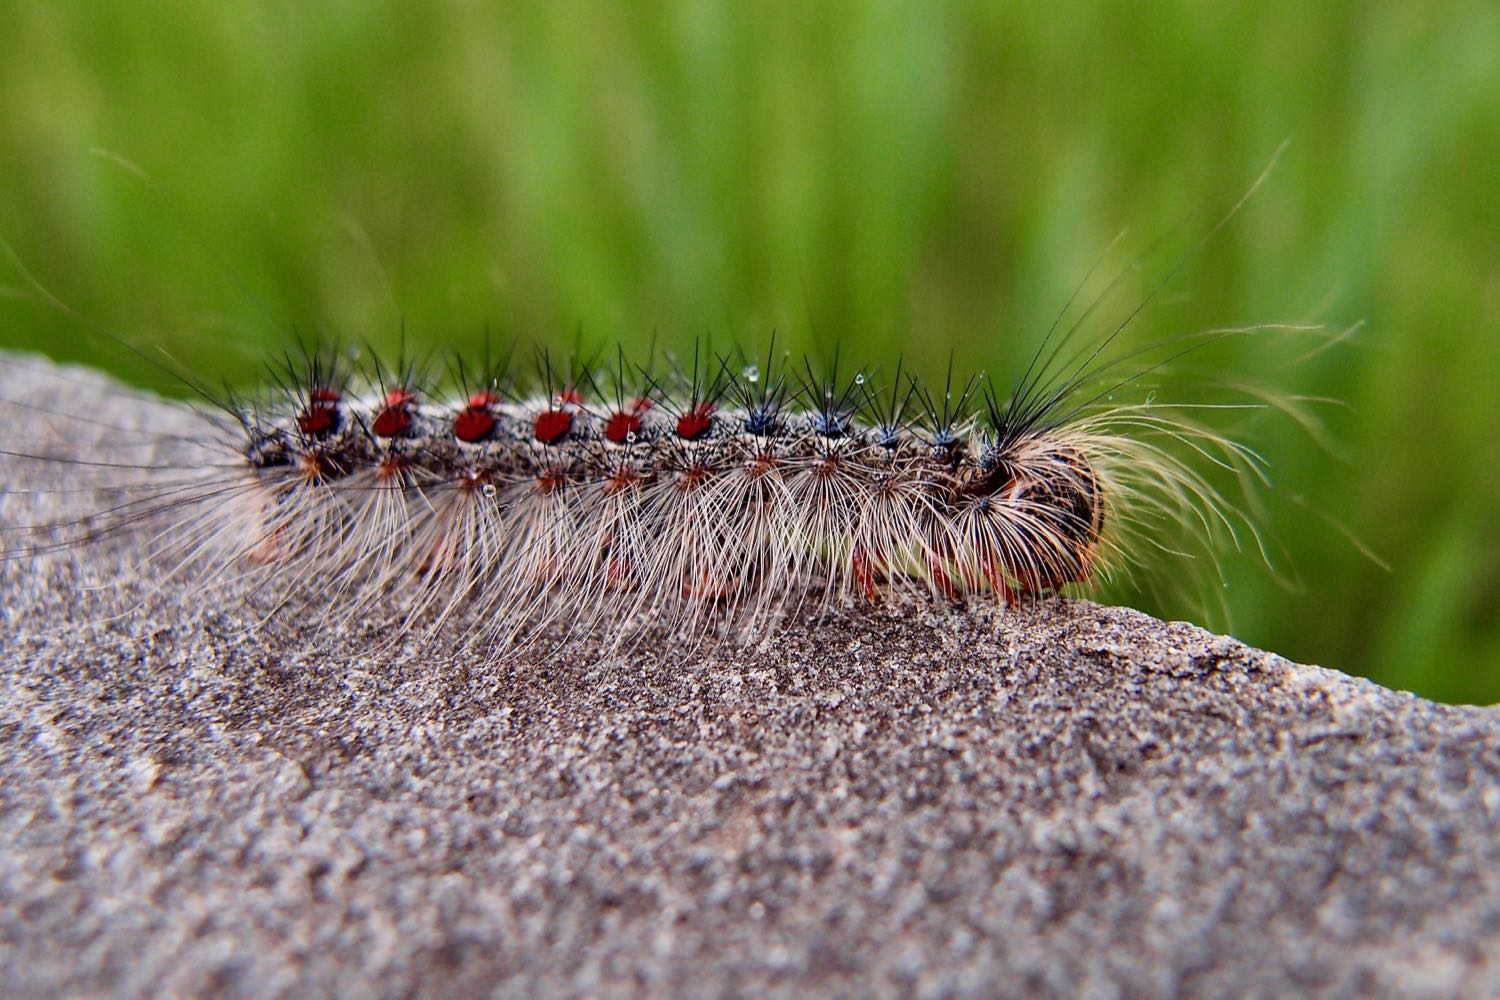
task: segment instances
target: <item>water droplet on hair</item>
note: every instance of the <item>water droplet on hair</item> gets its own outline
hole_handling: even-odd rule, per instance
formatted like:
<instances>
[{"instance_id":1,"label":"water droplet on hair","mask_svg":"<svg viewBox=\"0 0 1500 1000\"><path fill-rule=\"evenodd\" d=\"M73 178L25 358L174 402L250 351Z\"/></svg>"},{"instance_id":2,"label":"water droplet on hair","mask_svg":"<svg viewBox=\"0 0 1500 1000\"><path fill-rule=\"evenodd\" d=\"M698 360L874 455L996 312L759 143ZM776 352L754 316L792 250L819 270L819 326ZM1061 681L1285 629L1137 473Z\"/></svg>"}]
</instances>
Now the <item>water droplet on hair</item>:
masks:
<instances>
[{"instance_id":1,"label":"water droplet on hair","mask_svg":"<svg viewBox=\"0 0 1500 1000\"><path fill-rule=\"evenodd\" d=\"M626 433L626 441L628 444L632 444L636 442L638 436L636 432L631 431Z\"/></svg>"},{"instance_id":2,"label":"water droplet on hair","mask_svg":"<svg viewBox=\"0 0 1500 1000\"><path fill-rule=\"evenodd\" d=\"M757 365L752 364L745 366L742 370L742 376L748 381L753 383L758 381L760 377L760 371Z\"/></svg>"},{"instance_id":3,"label":"water droplet on hair","mask_svg":"<svg viewBox=\"0 0 1500 1000\"><path fill-rule=\"evenodd\" d=\"M862 372L855 374L854 381L856 385L862 385L866 382L866 377Z\"/></svg>"},{"instance_id":4,"label":"water droplet on hair","mask_svg":"<svg viewBox=\"0 0 1500 1000\"><path fill-rule=\"evenodd\" d=\"M495 497L498 491L494 483L485 483L482 487L482 492L485 497L490 498Z\"/></svg>"}]
</instances>

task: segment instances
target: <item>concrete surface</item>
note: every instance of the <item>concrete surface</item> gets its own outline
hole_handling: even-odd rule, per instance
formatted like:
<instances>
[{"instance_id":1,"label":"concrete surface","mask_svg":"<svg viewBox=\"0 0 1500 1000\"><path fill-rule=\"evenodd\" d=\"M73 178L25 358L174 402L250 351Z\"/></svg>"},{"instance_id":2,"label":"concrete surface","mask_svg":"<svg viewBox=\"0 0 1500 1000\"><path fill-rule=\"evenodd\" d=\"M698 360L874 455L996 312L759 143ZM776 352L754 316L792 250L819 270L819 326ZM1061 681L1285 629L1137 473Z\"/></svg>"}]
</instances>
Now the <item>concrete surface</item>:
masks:
<instances>
[{"instance_id":1,"label":"concrete surface","mask_svg":"<svg viewBox=\"0 0 1500 1000\"><path fill-rule=\"evenodd\" d=\"M792 624L784 638L759 650L629 659L580 648L489 664L444 646L375 654L389 623L318 629L284 614L258 629L255 605L174 582L143 610L127 611L148 588L130 536L0 565L5 608L0 701L0 991L9 996L904 995L1500 995L1500 718L1493 709L1444 707L1135 612L1061 600L1011 612L865 611ZM0 365L5 414L0 449L107 454L126 426L176 433L185 417L80 375L12 360ZM13 527L69 501L98 468L4 458L3 521ZM150 449L169 459L184 441L164 435Z\"/></svg>"}]
</instances>

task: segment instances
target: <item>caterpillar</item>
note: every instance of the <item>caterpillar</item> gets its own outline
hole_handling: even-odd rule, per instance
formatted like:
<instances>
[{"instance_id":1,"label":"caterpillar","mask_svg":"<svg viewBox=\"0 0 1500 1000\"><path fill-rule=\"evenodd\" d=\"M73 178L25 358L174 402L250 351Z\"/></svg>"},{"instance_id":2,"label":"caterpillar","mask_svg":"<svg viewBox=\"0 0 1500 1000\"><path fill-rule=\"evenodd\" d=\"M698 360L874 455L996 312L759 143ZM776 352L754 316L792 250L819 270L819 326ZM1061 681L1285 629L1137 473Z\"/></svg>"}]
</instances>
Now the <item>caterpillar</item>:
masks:
<instances>
[{"instance_id":1,"label":"caterpillar","mask_svg":"<svg viewBox=\"0 0 1500 1000\"><path fill-rule=\"evenodd\" d=\"M85 460L97 506L76 516L4 525L7 558L69 551L128 531L158 590L173 580L193 596L229 589L263 603L265 618L292 608L330 622L389 615L393 636L430 635L462 616L469 647L487 654L590 635L621 643L663 633L681 642L774 637L777 622L798 611L825 615L853 602L980 601L1003 607L1128 576L1162 553L1214 552L1260 534L1252 514L1218 485L1225 477L1248 496L1265 477L1261 455L1203 418L1224 407L1263 406L1261 398L1211 405L1157 400L1146 378L1184 355L1225 339L1315 327L1263 325L1214 329L1133 350L1112 350L1139 307L1100 336L1080 334L1103 295L1069 326L1054 323L1021 375L1008 384L980 374L928 383L898 363L846 373L771 347L753 356L696 346L662 367L619 350L608 365L539 352L534 365L435 366L316 346L272 364L266 389L250 395L216 390L174 371L198 402L177 405L176 454L164 464L95 455ZM8 483L25 483L28 463L75 460L65 449L0 446Z\"/></svg>"},{"instance_id":2,"label":"caterpillar","mask_svg":"<svg viewBox=\"0 0 1500 1000\"><path fill-rule=\"evenodd\" d=\"M698 349L691 364L659 374L620 355L607 371L576 363L564 375L544 356L529 379L494 369L472 377L460 363L436 386L415 367L322 350L280 363L270 390L252 398L209 395L189 436L207 459L123 486L102 512L50 524L43 548L74 548L128 528L143 529L142 554L161 579L191 579L199 590L232 579L271 600L348 618L394 608L402 631L437 628L462 609L476 648L501 650L557 633L605 633L621 641L654 627L688 639L730 634L763 636L794 609L823 613L855 601L979 599L1002 606L1093 583L1129 569L1153 534L1211 533L1232 524L1236 511L1184 454L1242 471L1257 469L1260 456L1177 408L1152 401L1116 404L1096 383L1128 383L1090 361L1058 378L1039 360L1005 397L978 375L933 389L905 370L823 374L771 348L760 363ZM40 458L10 450L10 462Z\"/></svg>"}]
</instances>

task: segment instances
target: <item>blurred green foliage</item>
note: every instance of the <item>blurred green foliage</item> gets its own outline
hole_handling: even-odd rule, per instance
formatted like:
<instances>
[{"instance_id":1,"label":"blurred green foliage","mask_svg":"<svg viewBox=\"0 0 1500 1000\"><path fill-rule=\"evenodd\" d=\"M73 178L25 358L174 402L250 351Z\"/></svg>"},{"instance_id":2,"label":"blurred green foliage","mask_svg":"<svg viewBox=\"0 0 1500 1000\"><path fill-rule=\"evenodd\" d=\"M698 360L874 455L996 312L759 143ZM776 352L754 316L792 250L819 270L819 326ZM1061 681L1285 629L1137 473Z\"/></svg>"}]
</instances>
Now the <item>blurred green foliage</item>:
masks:
<instances>
[{"instance_id":1,"label":"blurred green foliage","mask_svg":"<svg viewBox=\"0 0 1500 1000\"><path fill-rule=\"evenodd\" d=\"M0 232L36 277L86 321L46 305L9 262L1 272L0 345L85 360L141 382L163 381L151 368L90 332L90 323L167 352L193 371L245 381L297 330L377 343L464 347L491 331L529 339L680 343L700 335L760 345L773 328L793 346L841 344L845 357L982 365L1004 385L1119 231L1130 230L1102 272L1143 264L1100 309L1100 330L1124 317L1246 190L1284 139L1292 145L1253 202L1186 262L1128 332L1137 342L1225 324L1315 319L1335 332L1365 320L1349 341L1287 366L1316 343L1256 336L1214 358L1225 369L1346 406L1316 406L1325 434L1270 420L1246 432L1272 463L1267 529L1292 556L1286 588L1250 552L1228 560L1227 625L1247 641L1446 700L1500 701L1500 167L1500 6L1489 0L1444 4L1262 2L1250 4L655 3L110 3L0 0L6 52L0 70ZM1125 594L1156 613L1200 616L1175 599ZM1391 565L1381 570L1346 535L1354 535Z\"/></svg>"}]
</instances>

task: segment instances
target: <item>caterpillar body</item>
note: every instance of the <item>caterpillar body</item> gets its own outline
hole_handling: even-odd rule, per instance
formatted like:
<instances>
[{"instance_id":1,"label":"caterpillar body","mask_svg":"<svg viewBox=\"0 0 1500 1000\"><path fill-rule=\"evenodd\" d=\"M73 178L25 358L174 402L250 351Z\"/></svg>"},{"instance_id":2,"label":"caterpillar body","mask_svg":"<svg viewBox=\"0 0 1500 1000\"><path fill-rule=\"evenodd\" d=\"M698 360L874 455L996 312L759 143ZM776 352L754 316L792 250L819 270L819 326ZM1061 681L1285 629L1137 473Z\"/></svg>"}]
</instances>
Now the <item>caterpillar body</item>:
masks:
<instances>
[{"instance_id":1,"label":"caterpillar body","mask_svg":"<svg viewBox=\"0 0 1500 1000\"><path fill-rule=\"evenodd\" d=\"M1006 396L979 376L933 391L907 372L817 376L810 362L794 368L772 349L763 366L720 355L660 376L621 360L607 372L576 365L563 377L544 359L531 380L456 375L435 388L415 370L324 352L281 366L271 391L253 400L209 394L191 437L212 459L120 487L104 513L50 524L43 548L76 546L129 527L144 529L142 550L158 579L192 580L195 593L232 579L267 599L270 614L291 604L330 619L394 611L397 635L436 630L462 610L472 648L496 654L519 645L601 633L620 641L663 630L681 639L767 637L793 609L825 613L851 602L922 599L1010 604L1126 573L1151 545L1176 548L1186 533L1209 545L1241 515L1186 458L1194 455L1247 477L1259 470L1258 455L1179 409L1155 402L1115 403L1107 390L1132 381L1090 354L1065 372L1036 363ZM1249 332L1222 329L1207 339Z\"/></svg>"},{"instance_id":2,"label":"caterpillar body","mask_svg":"<svg viewBox=\"0 0 1500 1000\"><path fill-rule=\"evenodd\" d=\"M1300 398L1235 382L1229 399L1159 401L1150 382L1177 359L1224 340L1322 327L1280 324L1217 328L1128 348L1118 338L1196 252L1237 213L1267 177L1276 160L1124 318L1091 335L1084 329L1138 261L1064 323L1094 272L1074 292L1019 378L1007 386L981 374L930 386L901 367L863 370L851 377L772 348L755 359L697 348L661 373L618 352L612 364L555 364L544 350L529 378L452 362L447 378L429 379L426 367L313 348L274 366L268 389L250 397L219 391L81 318L16 262L35 298L170 374L202 402L173 408L167 461L140 460L106 433L102 453L78 456L57 441L0 443L7 481L25 483L28 463L66 461L85 474L75 496L97 498L76 516L3 524L7 559L28 558L128 532L157 590L176 580L173 600L224 590L264 603L263 619L290 607L324 621L391 621L390 642L431 635L459 617L470 648L487 657L527 644L665 637L679 649L706 638L765 640L791 611L831 612L853 601L983 601L1000 606L1132 575L1166 553L1218 568L1218 554L1250 537L1270 565L1255 513L1267 463L1252 447L1213 424L1227 410L1274 408L1318 433ZM59 415L96 428L108 420L77 412ZM0 492L0 514L29 490ZM127 436L150 450L149 426ZM4 401L50 412L44 399Z\"/></svg>"}]
</instances>

